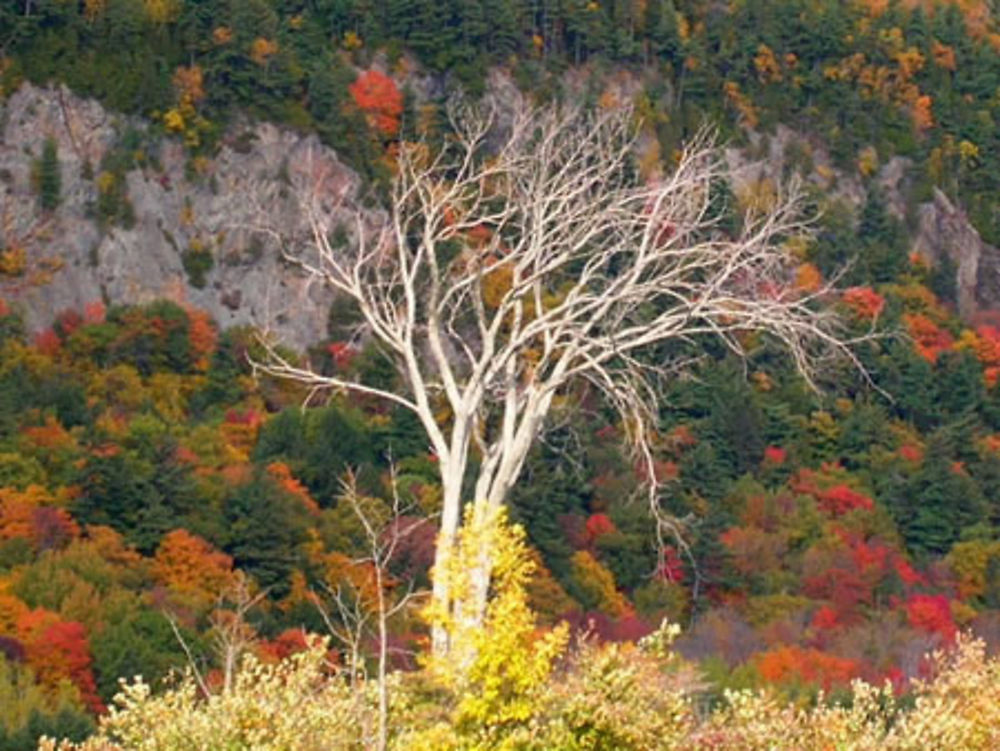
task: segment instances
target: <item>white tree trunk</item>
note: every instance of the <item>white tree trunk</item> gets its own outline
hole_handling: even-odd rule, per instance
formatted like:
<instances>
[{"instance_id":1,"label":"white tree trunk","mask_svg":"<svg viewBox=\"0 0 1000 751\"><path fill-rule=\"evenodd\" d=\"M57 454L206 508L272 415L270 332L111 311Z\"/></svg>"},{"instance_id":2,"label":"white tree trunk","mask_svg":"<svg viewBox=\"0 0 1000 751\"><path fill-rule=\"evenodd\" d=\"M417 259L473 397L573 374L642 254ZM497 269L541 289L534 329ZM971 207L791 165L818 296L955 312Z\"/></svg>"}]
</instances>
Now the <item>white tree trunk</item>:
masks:
<instances>
[{"instance_id":1,"label":"white tree trunk","mask_svg":"<svg viewBox=\"0 0 1000 751\"><path fill-rule=\"evenodd\" d=\"M781 194L767 211L745 217L741 232L728 236L713 215L712 185L726 177L723 161L707 137L696 138L669 175L642 183L630 177L635 132L630 110L592 113L554 107L535 109L516 103L499 119L496 107L451 109L452 135L436 153L428 143L401 144L389 212L379 218L353 209L353 237L347 248L331 246L330 238L343 218L347 195L331 196L323 175L315 175L314 201L306 207L312 226L311 242L285 243L285 256L355 303L363 320L362 334L378 342L396 364L401 383L398 390L376 388L349 377L317 373L307 364L289 362L272 346L263 369L313 386L378 396L413 412L421 421L440 466L443 500L432 599L441 614L468 613L467 603L457 603L445 572L452 557L464 501L494 507L506 500L557 396L583 381L603 395L615 410L642 461L652 462L659 382L675 376L688 360L651 361L643 354L661 343L716 336L741 356L744 332L761 330L781 342L810 384L824 354L844 354L860 368L828 302L835 294L830 286L806 293L794 285L796 262L784 243L809 230L798 218L799 193ZM489 581L489 552L484 550L471 612L483 614ZM473 498L461 497L473 449L479 466ZM432 636L434 652L445 655L449 648L447 629L436 627ZM651 509L659 509L655 487L651 488Z\"/></svg>"}]
</instances>

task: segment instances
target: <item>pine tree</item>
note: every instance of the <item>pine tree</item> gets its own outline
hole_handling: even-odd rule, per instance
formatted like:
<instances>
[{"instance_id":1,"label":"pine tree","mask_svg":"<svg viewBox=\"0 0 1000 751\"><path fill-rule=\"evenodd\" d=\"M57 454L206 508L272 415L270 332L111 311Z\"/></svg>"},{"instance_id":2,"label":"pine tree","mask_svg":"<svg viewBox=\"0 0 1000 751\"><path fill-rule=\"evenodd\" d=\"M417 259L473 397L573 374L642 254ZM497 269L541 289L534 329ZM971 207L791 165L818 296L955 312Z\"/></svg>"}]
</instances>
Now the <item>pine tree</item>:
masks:
<instances>
[{"instance_id":1,"label":"pine tree","mask_svg":"<svg viewBox=\"0 0 1000 751\"><path fill-rule=\"evenodd\" d=\"M40 159L36 163L36 178L39 201L43 210L51 211L57 208L61 197L61 182L60 165L58 157L58 145L54 138L48 137L44 142Z\"/></svg>"}]
</instances>

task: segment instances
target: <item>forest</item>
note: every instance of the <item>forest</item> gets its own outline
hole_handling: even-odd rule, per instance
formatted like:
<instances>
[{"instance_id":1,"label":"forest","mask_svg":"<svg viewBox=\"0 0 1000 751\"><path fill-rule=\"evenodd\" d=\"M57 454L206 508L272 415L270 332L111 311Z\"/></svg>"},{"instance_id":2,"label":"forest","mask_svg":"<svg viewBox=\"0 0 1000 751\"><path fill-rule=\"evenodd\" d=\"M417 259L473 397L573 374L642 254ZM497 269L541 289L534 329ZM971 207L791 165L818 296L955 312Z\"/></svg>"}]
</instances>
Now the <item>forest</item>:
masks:
<instances>
[{"instance_id":1,"label":"forest","mask_svg":"<svg viewBox=\"0 0 1000 751\"><path fill-rule=\"evenodd\" d=\"M680 148L710 121L728 144L764 159L779 126L806 136L784 152L784 178L802 177L816 222L811 238L790 246L794 288L804 295L833 286L822 302L839 316L859 364L837 361L810 387L772 337L746 333L743 359L708 339L693 370L662 385L649 468L626 449L629 426L585 387L562 392L500 515L459 533L458 568L486 544L496 551L483 629L453 628L467 660L441 660L431 652L427 599L442 502L440 464L418 419L397 403L335 391L315 400L307 386L259 372L268 353L251 327L222 329L202 310L165 300L132 307L98 299L33 333L2 291L24 277L24 249L0 245L0 749L127 749L531 749L774 748L997 748L1000 622L1000 316L991 309L961 311L955 259L914 252L921 205L943 193L988 244L1000 244L1000 30L986 2L905 1L483 0L0 0L0 102L23 82L56 83L151 124L145 138L179 139L196 173L219 152L230 124L247 117L319 134L385 201L406 144L449 142L448 101L485 94L499 70L536 103L557 103L583 89L586 110L610 110L628 100L641 136L635 175L677 167ZM401 390L400 375L378 345L349 335L353 317L334 304L325 338L297 357L325 375ZM718 231L738 236L745 215L775 202L780 186L763 178L748 191L718 184ZM109 232L130 219L122 165L109 161L94 218ZM40 212L59 210L58 153L38 153L35 181ZM664 540L654 533L644 490L652 472L680 534ZM905 178L890 192L876 177L893 158L905 158ZM189 250L184 264L194 285L214 260ZM838 180L864 187L856 203L834 197Z\"/></svg>"}]
</instances>

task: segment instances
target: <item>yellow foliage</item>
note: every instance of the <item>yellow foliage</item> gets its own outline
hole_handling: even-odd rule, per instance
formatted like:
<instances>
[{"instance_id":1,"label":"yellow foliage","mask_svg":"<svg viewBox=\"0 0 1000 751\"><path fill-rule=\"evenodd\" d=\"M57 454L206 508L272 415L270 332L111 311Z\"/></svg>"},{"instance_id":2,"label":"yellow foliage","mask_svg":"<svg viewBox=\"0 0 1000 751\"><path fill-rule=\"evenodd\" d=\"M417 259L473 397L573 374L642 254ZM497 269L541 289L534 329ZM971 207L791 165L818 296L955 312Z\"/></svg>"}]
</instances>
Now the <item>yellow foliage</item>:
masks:
<instances>
[{"instance_id":1,"label":"yellow foliage","mask_svg":"<svg viewBox=\"0 0 1000 751\"><path fill-rule=\"evenodd\" d=\"M144 7L148 18L155 23L162 24L171 23L177 20L182 7L182 0L144 0Z\"/></svg>"},{"instance_id":2,"label":"yellow foliage","mask_svg":"<svg viewBox=\"0 0 1000 751\"><path fill-rule=\"evenodd\" d=\"M15 246L6 250L0 251L0 275L7 276L19 276L23 274L27 266L27 254L24 248L20 246Z\"/></svg>"},{"instance_id":3,"label":"yellow foliage","mask_svg":"<svg viewBox=\"0 0 1000 751\"><path fill-rule=\"evenodd\" d=\"M862 176L867 177L871 176L877 170L879 161L877 152L873 146L869 145L860 151L856 162L858 170Z\"/></svg>"},{"instance_id":4,"label":"yellow foliage","mask_svg":"<svg viewBox=\"0 0 1000 751\"><path fill-rule=\"evenodd\" d=\"M727 81L723 87L725 96L730 105L736 109L740 116L741 124L748 128L753 129L758 125L759 121L756 109L753 105L748 96L743 93L738 83L731 81Z\"/></svg>"},{"instance_id":5,"label":"yellow foliage","mask_svg":"<svg viewBox=\"0 0 1000 751\"><path fill-rule=\"evenodd\" d=\"M347 31L344 35L342 43L345 49L352 51L360 48L363 46L363 42L360 36L354 31Z\"/></svg>"},{"instance_id":6,"label":"yellow foliage","mask_svg":"<svg viewBox=\"0 0 1000 751\"><path fill-rule=\"evenodd\" d=\"M617 589L613 574L588 551L576 551L571 558L572 576L577 586L586 597L594 602L597 609L613 617L621 617L629 611L628 601Z\"/></svg>"},{"instance_id":7,"label":"yellow foliage","mask_svg":"<svg viewBox=\"0 0 1000 751\"><path fill-rule=\"evenodd\" d=\"M459 693L452 720L457 727L488 739L495 739L531 718L555 661L566 646L569 632L565 624L539 636L534 614L528 606L527 584L536 567L529 555L523 528L506 522L505 510L480 504L469 506L446 570L435 570L434 576L447 576L457 604L453 614L430 611L427 615L433 624L443 626L449 631L451 651L445 658L429 658L428 669L443 685ZM481 624L468 614L477 607L475 574L483 567L485 551L492 571L491 588L493 593ZM422 744L413 738L414 748Z\"/></svg>"},{"instance_id":8,"label":"yellow foliage","mask_svg":"<svg viewBox=\"0 0 1000 751\"><path fill-rule=\"evenodd\" d=\"M163 116L164 125L169 132L182 132L185 128L185 123L184 118L178 108L170 108Z\"/></svg>"},{"instance_id":9,"label":"yellow foliage","mask_svg":"<svg viewBox=\"0 0 1000 751\"><path fill-rule=\"evenodd\" d=\"M762 84L766 84L781 81L783 77L781 67L773 51L770 47L763 43L758 46L757 54L754 58L754 63L758 79Z\"/></svg>"},{"instance_id":10,"label":"yellow foliage","mask_svg":"<svg viewBox=\"0 0 1000 751\"><path fill-rule=\"evenodd\" d=\"M1000 542L989 542L977 540L955 544L948 556L947 561L957 580L958 591L961 598L965 599L978 597L982 595L986 586L986 571L991 558L1000 557Z\"/></svg>"}]
</instances>

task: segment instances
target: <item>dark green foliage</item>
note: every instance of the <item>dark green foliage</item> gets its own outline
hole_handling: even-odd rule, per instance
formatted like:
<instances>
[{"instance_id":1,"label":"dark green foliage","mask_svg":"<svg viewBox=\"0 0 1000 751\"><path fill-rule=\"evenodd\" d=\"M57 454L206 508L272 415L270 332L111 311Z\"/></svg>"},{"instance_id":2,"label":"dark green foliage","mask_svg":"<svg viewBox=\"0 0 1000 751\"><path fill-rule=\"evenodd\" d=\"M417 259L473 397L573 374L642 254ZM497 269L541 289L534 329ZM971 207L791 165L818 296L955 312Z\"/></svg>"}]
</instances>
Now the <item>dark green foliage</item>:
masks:
<instances>
[{"instance_id":1,"label":"dark green foliage","mask_svg":"<svg viewBox=\"0 0 1000 751\"><path fill-rule=\"evenodd\" d=\"M75 504L74 513L82 523L108 525L122 533L129 542L145 553L153 552L165 532L183 526L200 533L213 529L212 510L200 500L189 469L176 460L177 445L173 438L153 419L147 422L151 429L147 432L133 429L133 437L127 450L91 457L81 471L81 496Z\"/></svg>"},{"instance_id":2,"label":"dark green foliage","mask_svg":"<svg viewBox=\"0 0 1000 751\"><path fill-rule=\"evenodd\" d=\"M348 469L360 470L370 468L376 457L371 430L358 411L339 404L332 404L326 407L304 411L297 408L287 409L270 420L262 431L253 457L257 462L282 461L288 464L309 488L316 500L324 505L332 504L341 491L341 480Z\"/></svg>"},{"instance_id":3,"label":"dark green foliage","mask_svg":"<svg viewBox=\"0 0 1000 751\"><path fill-rule=\"evenodd\" d=\"M182 263L190 284L199 289L204 288L207 282L206 276L214 266L214 256L211 250L198 247L190 247L182 254Z\"/></svg>"},{"instance_id":4,"label":"dark green foliage","mask_svg":"<svg viewBox=\"0 0 1000 751\"><path fill-rule=\"evenodd\" d=\"M65 738L79 743L92 734L96 727L92 718L80 710L65 708L53 714L47 714L33 709L25 726L12 731L0 726L0 750L5 751L35 751L38 747L39 739L44 736L52 738Z\"/></svg>"},{"instance_id":5,"label":"dark green foliage","mask_svg":"<svg viewBox=\"0 0 1000 751\"><path fill-rule=\"evenodd\" d=\"M147 609L136 601L107 614L106 625L91 636L90 642L98 691L104 701L109 702L120 689L119 679L141 675L149 685L158 686L161 679L185 659L183 650L165 614ZM195 646L197 635L184 628L182 634L189 647Z\"/></svg>"},{"instance_id":6,"label":"dark green foliage","mask_svg":"<svg viewBox=\"0 0 1000 751\"><path fill-rule=\"evenodd\" d=\"M289 591L291 571L303 565L304 555L300 548L306 538L307 514L301 502L284 492L268 474L258 470L250 481L228 491L223 501L222 512L225 526L220 546L233 557L235 565L250 574L275 599L279 599Z\"/></svg>"},{"instance_id":7,"label":"dark green foliage","mask_svg":"<svg viewBox=\"0 0 1000 751\"><path fill-rule=\"evenodd\" d=\"M58 144L54 138L49 137L44 140L41 155L34 165L36 187L41 208L46 211L53 211L58 207L61 197L61 183L60 164L58 156Z\"/></svg>"}]
</instances>

